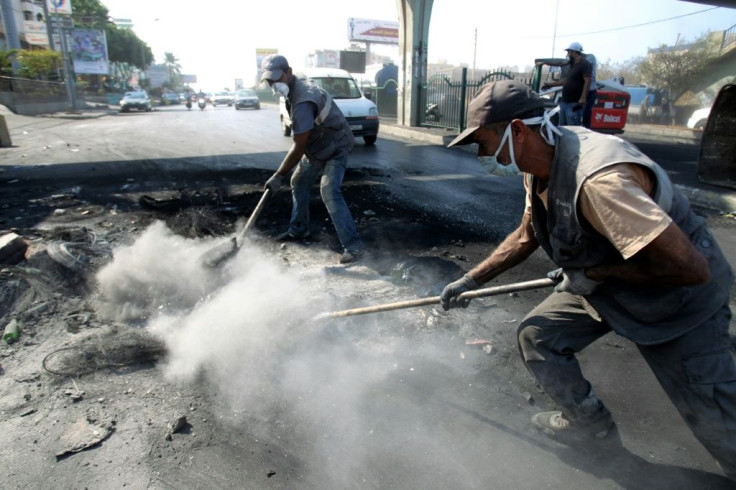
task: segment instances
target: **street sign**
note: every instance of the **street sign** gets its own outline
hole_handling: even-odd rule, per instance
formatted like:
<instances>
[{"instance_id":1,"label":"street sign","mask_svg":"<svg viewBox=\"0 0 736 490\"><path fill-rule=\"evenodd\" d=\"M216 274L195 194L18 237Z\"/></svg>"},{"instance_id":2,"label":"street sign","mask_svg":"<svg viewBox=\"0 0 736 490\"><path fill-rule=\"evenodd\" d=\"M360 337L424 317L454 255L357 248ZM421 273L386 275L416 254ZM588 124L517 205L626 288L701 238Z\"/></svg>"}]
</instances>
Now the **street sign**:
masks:
<instances>
[{"instance_id":1,"label":"street sign","mask_svg":"<svg viewBox=\"0 0 736 490\"><path fill-rule=\"evenodd\" d=\"M72 13L71 0L46 0L49 14L58 14L71 15Z\"/></svg>"}]
</instances>

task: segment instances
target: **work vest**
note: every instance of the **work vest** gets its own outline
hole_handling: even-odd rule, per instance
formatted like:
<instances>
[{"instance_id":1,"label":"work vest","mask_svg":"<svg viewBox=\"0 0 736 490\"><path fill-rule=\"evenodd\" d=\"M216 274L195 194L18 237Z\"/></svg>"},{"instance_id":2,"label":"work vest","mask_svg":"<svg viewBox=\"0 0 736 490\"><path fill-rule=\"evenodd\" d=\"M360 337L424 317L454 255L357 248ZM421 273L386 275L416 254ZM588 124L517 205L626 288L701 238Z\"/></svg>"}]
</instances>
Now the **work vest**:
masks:
<instances>
[{"instance_id":1,"label":"work vest","mask_svg":"<svg viewBox=\"0 0 736 490\"><path fill-rule=\"evenodd\" d=\"M583 128L561 127L562 135L558 137L548 185L548 204L547 209L535 193L540 180L533 176L530 187L532 202L532 222L537 240L553 261L562 268L586 268L598 265L623 263L623 258L613 245L584 219L579 211L579 197L582 186L589 177L598 171L615 164L631 163L647 167L654 176L653 199L672 219L708 261L711 278L709 282L701 285L666 287L652 287L632 285L620 280L608 279L585 298L614 331L640 344L659 344L675 338L698 326L708 319L728 301L733 277L731 269L702 217L694 214L687 199L671 182L665 171L634 146L616 137L596 133Z\"/></svg>"},{"instance_id":2,"label":"work vest","mask_svg":"<svg viewBox=\"0 0 736 490\"><path fill-rule=\"evenodd\" d=\"M354 144L354 138L350 127L342 113L329 95L306 77L295 76L290 84L288 99L290 103L289 112L293 122L293 110L298 103L311 102L317 106L317 115L314 126L310 132L305 153L307 157L312 161L324 162L332 158L339 158L351 150Z\"/></svg>"}]
</instances>

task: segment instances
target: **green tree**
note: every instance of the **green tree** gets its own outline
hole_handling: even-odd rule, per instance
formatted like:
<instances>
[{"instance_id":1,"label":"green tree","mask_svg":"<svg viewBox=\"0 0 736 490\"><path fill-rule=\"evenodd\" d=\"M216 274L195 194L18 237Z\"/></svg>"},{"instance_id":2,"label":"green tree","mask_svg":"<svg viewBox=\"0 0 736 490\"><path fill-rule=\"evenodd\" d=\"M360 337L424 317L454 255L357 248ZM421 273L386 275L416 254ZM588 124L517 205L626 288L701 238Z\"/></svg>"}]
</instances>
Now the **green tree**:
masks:
<instances>
[{"instance_id":1,"label":"green tree","mask_svg":"<svg viewBox=\"0 0 736 490\"><path fill-rule=\"evenodd\" d=\"M56 77L62 62L62 57L60 53L50 50L42 49L40 50L22 50L18 53L17 58L21 66L18 75L23 78L46 80Z\"/></svg>"},{"instance_id":2,"label":"green tree","mask_svg":"<svg viewBox=\"0 0 736 490\"><path fill-rule=\"evenodd\" d=\"M18 53L18 49L10 49L8 50L0 50L0 76L13 77L13 72L12 63L14 58Z\"/></svg>"},{"instance_id":3,"label":"green tree","mask_svg":"<svg viewBox=\"0 0 736 490\"><path fill-rule=\"evenodd\" d=\"M625 84L633 85L642 83L642 78L639 72L639 67L643 60L643 57L636 57L622 62L612 62L610 59L598 64L596 76L597 80L606 80L617 77L623 77Z\"/></svg>"},{"instance_id":4,"label":"green tree","mask_svg":"<svg viewBox=\"0 0 736 490\"><path fill-rule=\"evenodd\" d=\"M669 49L663 45L641 61L638 69L644 82L651 86L665 89L668 93L671 100L676 100L692 86L693 82L707 72L718 56L718 50L710 38L710 34L702 35L686 49Z\"/></svg>"},{"instance_id":5,"label":"green tree","mask_svg":"<svg viewBox=\"0 0 736 490\"><path fill-rule=\"evenodd\" d=\"M173 89L173 87L178 87L180 83L181 66L178 62L178 60L173 53L169 52L164 52L164 64L167 68L168 73L169 77L169 83Z\"/></svg>"}]
</instances>

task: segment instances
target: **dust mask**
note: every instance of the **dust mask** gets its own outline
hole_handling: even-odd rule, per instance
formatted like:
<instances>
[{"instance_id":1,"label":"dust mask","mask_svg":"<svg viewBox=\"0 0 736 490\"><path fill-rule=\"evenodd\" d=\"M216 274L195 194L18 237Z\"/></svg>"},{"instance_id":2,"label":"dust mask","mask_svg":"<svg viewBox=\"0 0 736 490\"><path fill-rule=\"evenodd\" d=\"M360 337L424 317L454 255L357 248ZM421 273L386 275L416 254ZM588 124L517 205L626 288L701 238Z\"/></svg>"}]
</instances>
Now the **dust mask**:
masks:
<instances>
[{"instance_id":1,"label":"dust mask","mask_svg":"<svg viewBox=\"0 0 736 490\"><path fill-rule=\"evenodd\" d=\"M271 87L273 92L276 97L282 96L285 98L289 95L289 87L286 83L280 82L274 82Z\"/></svg>"},{"instance_id":2,"label":"dust mask","mask_svg":"<svg viewBox=\"0 0 736 490\"><path fill-rule=\"evenodd\" d=\"M505 166L498 163L496 156L486 156L477 156L480 163L489 174L501 176L505 177L518 174L519 170L515 163L510 164Z\"/></svg>"},{"instance_id":3,"label":"dust mask","mask_svg":"<svg viewBox=\"0 0 736 490\"><path fill-rule=\"evenodd\" d=\"M559 111L559 106L551 110L545 111L543 115L531 118L523 119L520 121L527 126L541 124L540 133L544 141L551 146L556 146L555 135L562 135L561 131L552 123L550 118ZM506 166L518 169L515 159L513 144L511 136L511 123L506 128L498 148L492 157L496 164L500 165L497 161L497 157L507 140L509 143L509 149L510 163Z\"/></svg>"}]
</instances>

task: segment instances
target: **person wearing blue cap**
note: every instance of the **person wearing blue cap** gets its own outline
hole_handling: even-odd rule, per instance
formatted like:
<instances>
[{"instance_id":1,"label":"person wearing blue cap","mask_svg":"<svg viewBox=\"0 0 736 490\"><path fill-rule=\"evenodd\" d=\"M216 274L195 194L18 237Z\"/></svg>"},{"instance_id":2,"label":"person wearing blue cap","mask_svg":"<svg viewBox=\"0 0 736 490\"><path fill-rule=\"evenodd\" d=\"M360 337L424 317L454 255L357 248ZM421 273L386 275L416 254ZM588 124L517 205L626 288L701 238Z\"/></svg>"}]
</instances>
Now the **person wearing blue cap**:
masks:
<instances>
[{"instance_id":1,"label":"person wearing blue cap","mask_svg":"<svg viewBox=\"0 0 736 490\"><path fill-rule=\"evenodd\" d=\"M585 443L608 437L615 429L613 417L584 375L575 355L611 331L632 341L695 436L714 457L729 478L736 480L736 370L729 331L733 272L704 219L693 211L687 198L673 185L665 171L635 146L619 138L578 127L555 126L540 97L522 82L507 80L487 83L469 103L467 129L448 146L477 143L479 157L489 155L501 166L516 164L524 174L526 205L519 227L505 238L487 258L444 288L439 298L444 309L468 306L470 300L459 295L477 288L530 257L540 246L558 268L547 275L558 281L552 293L521 320L517 333L518 348L525 366L560 409L533 414L531 423L549 436Z\"/></svg>"},{"instance_id":2,"label":"person wearing blue cap","mask_svg":"<svg viewBox=\"0 0 736 490\"><path fill-rule=\"evenodd\" d=\"M276 239L282 241L298 241L310 236L310 220L309 205L311 186L321 173L320 192L344 251L338 261L344 265L358 260L364 253L363 244L358 234L354 220L341 192L341 187L347 164L349 153L354 145L354 138L348 122L330 95L307 78L295 76L286 58L275 53L264 58L261 65L261 82L267 82L277 96L284 98L292 123L293 143L279 167L264 186L275 193L280 189L286 176L296 167L290 181L292 192L292 211L289 228Z\"/></svg>"}]
</instances>

